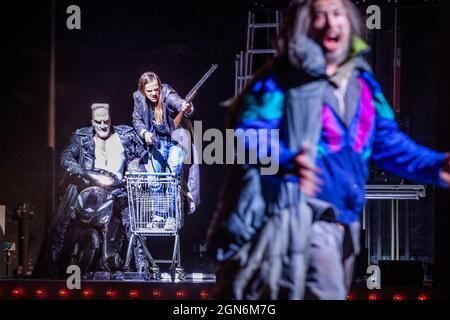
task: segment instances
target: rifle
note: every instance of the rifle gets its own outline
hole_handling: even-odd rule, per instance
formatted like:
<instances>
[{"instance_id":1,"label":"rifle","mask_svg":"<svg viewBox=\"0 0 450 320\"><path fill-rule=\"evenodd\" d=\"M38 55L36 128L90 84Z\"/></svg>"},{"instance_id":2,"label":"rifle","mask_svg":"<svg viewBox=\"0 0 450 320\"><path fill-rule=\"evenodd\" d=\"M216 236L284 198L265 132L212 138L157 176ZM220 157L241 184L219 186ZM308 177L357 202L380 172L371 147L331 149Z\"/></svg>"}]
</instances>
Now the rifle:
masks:
<instances>
[{"instance_id":1,"label":"rifle","mask_svg":"<svg viewBox=\"0 0 450 320\"><path fill-rule=\"evenodd\" d=\"M198 82L189 92L186 96L185 99L186 102L190 102L193 100L199 89L203 84L209 77L217 68L219 64L213 64L211 67ZM176 130L179 126L183 117L183 111L181 111L175 116L174 121L174 126Z\"/></svg>"}]
</instances>

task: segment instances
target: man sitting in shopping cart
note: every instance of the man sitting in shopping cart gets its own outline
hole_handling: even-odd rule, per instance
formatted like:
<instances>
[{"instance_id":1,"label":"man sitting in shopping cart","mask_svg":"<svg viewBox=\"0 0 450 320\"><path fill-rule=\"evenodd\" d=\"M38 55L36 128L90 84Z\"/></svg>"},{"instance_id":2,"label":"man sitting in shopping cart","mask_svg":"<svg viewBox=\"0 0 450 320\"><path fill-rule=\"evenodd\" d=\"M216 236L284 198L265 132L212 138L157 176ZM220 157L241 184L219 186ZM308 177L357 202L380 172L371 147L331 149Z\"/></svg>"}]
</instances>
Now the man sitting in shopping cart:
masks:
<instances>
[{"instance_id":1,"label":"man sitting in shopping cart","mask_svg":"<svg viewBox=\"0 0 450 320\"><path fill-rule=\"evenodd\" d=\"M140 158L144 151L143 143L136 134L132 127L123 125L112 126L108 104L96 103L91 106L92 114L91 126L77 129L71 136L70 140L61 155L61 164L68 174L69 178L69 183L57 209L49 233L44 240L35 270L34 275L38 277L53 278L65 277L67 265L72 263L70 257L73 244L74 230L79 233L84 232L83 228L74 229L75 217L83 209L91 210L78 200L78 195L94 184L90 179L90 172L100 172L100 180L102 175L117 178L118 181L123 181L125 172L133 159ZM107 226L108 262L106 266L92 264L88 266L90 271L121 268L122 260L122 249L124 242L122 223L126 226L128 221L128 217L126 209L127 203L125 188L121 186L117 188L110 188L108 192L114 193L112 209L112 217L106 219ZM89 235L86 240L88 246L96 247L98 257L99 242Z\"/></svg>"}]
</instances>

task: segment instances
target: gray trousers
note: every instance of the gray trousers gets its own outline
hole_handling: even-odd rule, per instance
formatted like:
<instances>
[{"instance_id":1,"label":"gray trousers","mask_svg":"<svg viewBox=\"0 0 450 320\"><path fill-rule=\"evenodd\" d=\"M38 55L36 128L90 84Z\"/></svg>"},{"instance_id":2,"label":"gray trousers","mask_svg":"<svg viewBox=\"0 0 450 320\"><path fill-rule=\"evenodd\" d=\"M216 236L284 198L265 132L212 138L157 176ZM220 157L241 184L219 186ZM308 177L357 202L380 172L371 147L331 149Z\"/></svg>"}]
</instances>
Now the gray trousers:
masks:
<instances>
[{"instance_id":1,"label":"gray trousers","mask_svg":"<svg viewBox=\"0 0 450 320\"><path fill-rule=\"evenodd\" d=\"M359 239L360 231L360 222L355 222L345 228L335 223L323 221L317 221L312 224L310 235L309 258L309 267L307 275L306 284L305 299L336 300L345 300L350 289L352 281L355 260L360 251Z\"/></svg>"},{"instance_id":2,"label":"gray trousers","mask_svg":"<svg viewBox=\"0 0 450 320\"><path fill-rule=\"evenodd\" d=\"M275 300L279 299L298 300L304 297L305 280L307 268L307 258L309 231L312 219L311 209L303 202L295 209L286 209L271 217L253 241L245 244L233 258L216 266L216 276L217 284L213 293L214 299L226 299L251 300L268 299Z\"/></svg>"}]
</instances>

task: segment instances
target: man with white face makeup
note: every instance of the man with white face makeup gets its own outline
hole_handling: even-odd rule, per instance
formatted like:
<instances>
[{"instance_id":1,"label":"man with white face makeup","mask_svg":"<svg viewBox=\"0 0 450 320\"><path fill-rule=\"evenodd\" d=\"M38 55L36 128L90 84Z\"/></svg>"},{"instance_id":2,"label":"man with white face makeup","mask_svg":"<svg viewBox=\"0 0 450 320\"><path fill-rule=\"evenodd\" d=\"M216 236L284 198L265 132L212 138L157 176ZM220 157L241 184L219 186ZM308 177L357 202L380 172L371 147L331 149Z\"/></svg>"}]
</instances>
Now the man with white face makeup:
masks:
<instances>
[{"instance_id":1,"label":"man with white face makeup","mask_svg":"<svg viewBox=\"0 0 450 320\"><path fill-rule=\"evenodd\" d=\"M94 103L91 107L92 112L91 127L82 128L77 130L72 136L68 146L63 150L61 158L61 164L67 171L70 175L82 174L83 170L90 169L103 169L114 174L120 179L122 179L127 164L135 158L140 156L139 152L143 151L140 140L133 131L131 127L125 125L113 126L112 127L108 104L98 103Z\"/></svg>"},{"instance_id":2,"label":"man with white face makeup","mask_svg":"<svg viewBox=\"0 0 450 320\"><path fill-rule=\"evenodd\" d=\"M65 269L67 261L67 244L69 231L76 199L80 191L89 186L83 177L86 170L99 169L107 171L115 175L118 179L122 180L128 164L133 160L142 156L144 151L143 144L131 126L122 125L112 126L109 110L109 105L104 103L94 103L91 107L92 115L91 126L78 129L72 134L69 142L62 152L61 157L61 165L71 178L69 184L58 208L53 222L49 237L44 243L37 263L36 274L41 277L57 278L65 275ZM120 235L121 224L128 225L128 217L126 213L127 202L126 193L122 192L117 194L114 206L114 214L108 228L108 240L113 242L110 247L112 251L109 255L118 254L120 249L117 245Z\"/></svg>"},{"instance_id":3,"label":"man with white face makeup","mask_svg":"<svg viewBox=\"0 0 450 320\"><path fill-rule=\"evenodd\" d=\"M370 160L385 170L411 180L446 187L450 186L450 154L437 152L418 145L399 129L392 110L363 55L369 48L359 36L361 27L359 12L350 0L299 0L293 2L286 15L276 41L277 58L262 69L229 110L229 127L260 130L281 129L280 141L259 140L251 146L264 145L265 149L278 147L279 153L280 173L270 179L252 172L252 167L237 168L228 175L208 234L209 252L215 257L217 284L215 296L221 298L246 299L345 299L351 284L355 258L359 253L360 218L365 204L365 188ZM312 207L313 218L310 224L311 210L300 204L303 198L308 205L312 197L332 206L330 211Z\"/></svg>"},{"instance_id":4,"label":"man with white face makeup","mask_svg":"<svg viewBox=\"0 0 450 320\"><path fill-rule=\"evenodd\" d=\"M125 165L125 150L117 132L111 132L111 120L109 114L109 105L95 104L92 107L92 125L96 133L94 137L95 151L95 163L94 167L97 169L103 169L115 174L120 179L122 179Z\"/></svg>"}]
</instances>

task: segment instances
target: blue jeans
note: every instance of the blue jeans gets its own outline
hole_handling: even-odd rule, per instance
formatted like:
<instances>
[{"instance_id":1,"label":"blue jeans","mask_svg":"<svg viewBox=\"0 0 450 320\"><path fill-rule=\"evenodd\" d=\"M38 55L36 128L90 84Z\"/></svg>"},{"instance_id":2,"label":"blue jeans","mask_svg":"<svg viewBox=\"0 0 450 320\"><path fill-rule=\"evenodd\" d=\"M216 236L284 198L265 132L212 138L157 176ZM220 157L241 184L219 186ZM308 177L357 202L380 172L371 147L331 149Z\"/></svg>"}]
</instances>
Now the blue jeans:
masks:
<instances>
[{"instance_id":1,"label":"blue jeans","mask_svg":"<svg viewBox=\"0 0 450 320\"><path fill-rule=\"evenodd\" d=\"M178 178L181 178L182 171L186 153L184 149L177 143L172 141L160 140L159 143L159 147L155 150L153 150L151 160L149 167L150 172L155 172L159 173L164 172L171 173L169 172L175 173Z\"/></svg>"},{"instance_id":2,"label":"blue jeans","mask_svg":"<svg viewBox=\"0 0 450 320\"><path fill-rule=\"evenodd\" d=\"M149 172L161 173L163 172L170 173L174 173L177 178L181 181L186 151L177 143L172 141L160 140L159 147L153 150L149 163L148 168ZM151 187L153 195L159 198L163 197L164 192L168 192L172 195L169 206L170 206L171 210L175 210L176 200L174 196L177 186L170 184L168 189L164 191L163 185L153 183ZM165 216L167 213L165 209L161 209L157 207L155 211L156 216Z\"/></svg>"}]
</instances>

